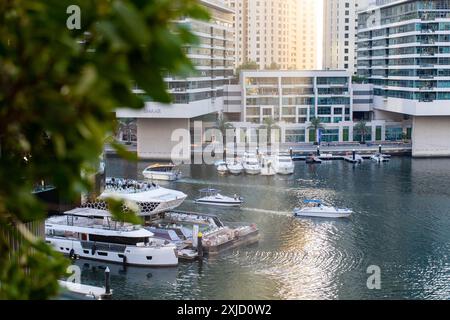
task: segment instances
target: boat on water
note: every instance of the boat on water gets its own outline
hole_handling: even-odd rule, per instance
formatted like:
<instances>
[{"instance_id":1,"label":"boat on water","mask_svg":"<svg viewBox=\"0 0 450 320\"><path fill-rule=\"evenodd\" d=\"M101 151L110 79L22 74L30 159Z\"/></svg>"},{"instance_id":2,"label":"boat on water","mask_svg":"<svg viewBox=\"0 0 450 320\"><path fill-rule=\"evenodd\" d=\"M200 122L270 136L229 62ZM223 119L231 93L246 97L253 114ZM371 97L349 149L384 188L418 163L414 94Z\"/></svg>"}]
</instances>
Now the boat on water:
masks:
<instances>
[{"instance_id":1,"label":"boat on water","mask_svg":"<svg viewBox=\"0 0 450 320\"><path fill-rule=\"evenodd\" d=\"M295 166L290 155L289 154L279 153L274 158L273 166L276 173L282 175L289 175L294 173L295 167Z\"/></svg>"},{"instance_id":2,"label":"boat on water","mask_svg":"<svg viewBox=\"0 0 450 320\"><path fill-rule=\"evenodd\" d=\"M370 158L370 159L379 163L385 162L389 162L390 160L390 158L382 154L378 153L373 155Z\"/></svg>"},{"instance_id":3,"label":"boat on water","mask_svg":"<svg viewBox=\"0 0 450 320\"><path fill-rule=\"evenodd\" d=\"M321 164L322 162L322 161L318 156L312 155L310 155L306 157L306 163L309 164Z\"/></svg>"},{"instance_id":4,"label":"boat on water","mask_svg":"<svg viewBox=\"0 0 450 320\"><path fill-rule=\"evenodd\" d=\"M241 162L237 160L230 162L227 165L227 167L230 173L234 175L240 175L244 170L244 168Z\"/></svg>"},{"instance_id":5,"label":"boat on water","mask_svg":"<svg viewBox=\"0 0 450 320\"><path fill-rule=\"evenodd\" d=\"M220 190L209 188L207 189L203 189L199 190L200 194L199 198L195 200L196 203L201 204L212 205L216 206L237 207L241 206L243 203L243 198L236 195L234 197L230 197L220 194Z\"/></svg>"},{"instance_id":6,"label":"boat on water","mask_svg":"<svg viewBox=\"0 0 450 320\"><path fill-rule=\"evenodd\" d=\"M116 178L107 178L104 191L97 200L85 203L81 206L96 209L108 210L107 206L106 199L111 198L118 198L135 202L139 206L140 215L147 216L156 214L172 210L180 206L188 196L185 193L175 190L160 187L160 186L154 183L134 181L136 180Z\"/></svg>"},{"instance_id":7,"label":"boat on water","mask_svg":"<svg viewBox=\"0 0 450 320\"><path fill-rule=\"evenodd\" d=\"M217 165L217 170L219 174L223 175L227 174L229 170L228 169L227 163L223 161L222 162L218 162Z\"/></svg>"},{"instance_id":8,"label":"boat on water","mask_svg":"<svg viewBox=\"0 0 450 320\"><path fill-rule=\"evenodd\" d=\"M354 212L350 209L342 209L329 206L323 205L322 201L318 200L306 200L304 208L294 208L294 217L311 217L334 218L347 218Z\"/></svg>"},{"instance_id":9,"label":"boat on water","mask_svg":"<svg viewBox=\"0 0 450 320\"><path fill-rule=\"evenodd\" d=\"M144 169L142 173L145 178L153 180L175 181L181 178L181 171L177 170L175 165L170 163L168 164L155 164L151 165Z\"/></svg>"},{"instance_id":10,"label":"boat on water","mask_svg":"<svg viewBox=\"0 0 450 320\"><path fill-rule=\"evenodd\" d=\"M244 159L243 166L246 173L246 174L253 175L257 175L261 173L261 166L259 160L255 154L245 154Z\"/></svg>"},{"instance_id":11,"label":"boat on water","mask_svg":"<svg viewBox=\"0 0 450 320\"><path fill-rule=\"evenodd\" d=\"M262 155L261 158L261 173L259 173L263 176L272 176L276 175L276 172L273 164L274 160L273 157L272 157L268 155Z\"/></svg>"},{"instance_id":12,"label":"boat on water","mask_svg":"<svg viewBox=\"0 0 450 320\"><path fill-rule=\"evenodd\" d=\"M66 212L61 216L55 216L47 219L45 223L46 242L52 245L58 251L73 258L76 257L124 264L122 265L165 267L178 265L178 258L175 244L163 239L155 238L153 233L140 226L114 220L108 211L88 208L77 208Z\"/></svg>"}]
</instances>

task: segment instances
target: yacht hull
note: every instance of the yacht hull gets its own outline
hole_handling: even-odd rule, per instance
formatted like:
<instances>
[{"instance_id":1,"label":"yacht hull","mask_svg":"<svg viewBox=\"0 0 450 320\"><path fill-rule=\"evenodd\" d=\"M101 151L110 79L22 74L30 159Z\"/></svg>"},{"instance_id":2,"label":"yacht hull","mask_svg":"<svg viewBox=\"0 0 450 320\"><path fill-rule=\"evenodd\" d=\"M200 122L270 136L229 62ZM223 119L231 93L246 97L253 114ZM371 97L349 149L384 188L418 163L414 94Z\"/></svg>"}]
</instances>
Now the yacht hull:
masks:
<instances>
[{"instance_id":1,"label":"yacht hull","mask_svg":"<svg viewBox=\"0 0 450 320\"><path fill-rule=\"evenodd\" d=\"M350 217L352 212L351 211L337 212L333 213L333 212L310 211L305 212L300 210L294 210L294 216L297 217L309 217L330 218L346 218Z\"/></svg>"},{"instance_id":2,"label":"yacht hull","mask_svg":"<svg viewBox=\"0 0 450 320\"><path fill-rule=\"evenodd\" d=\"M175 181L179 179L180 177L181 176L177 173L172 172L168 173L156 172L149 171L147 172L143 172L143 176L148 179L153 180L171 181Z\"/></svg>"},{"instance_id":3,"label":"yacht hull","mask_svg":"<svg viewBox=\"0 0 450 320\"><path fill-rule=\"evenodd\" d=\"M175 247L138 247L121 245L93 243L94 242L82 242L78 240L61 239L50 237L46 237L46 242L52 245L55 250L66 255L71 255L86 259L122 264L133 266L170 267L178 265L178 259Z\"/></svg>"},{"instance_id":4,"label":"yacht hull","mask_svg":"<svg viewBox=\"0 0 450 320\"><path fill-rule=\"evenodd\" d=\"M216 206L231 207L239 207L244 203L242 202L224 202L209 200L204 200L199 199L195 200L195 203L200 204Z\"/></svg>"}]
</instances>

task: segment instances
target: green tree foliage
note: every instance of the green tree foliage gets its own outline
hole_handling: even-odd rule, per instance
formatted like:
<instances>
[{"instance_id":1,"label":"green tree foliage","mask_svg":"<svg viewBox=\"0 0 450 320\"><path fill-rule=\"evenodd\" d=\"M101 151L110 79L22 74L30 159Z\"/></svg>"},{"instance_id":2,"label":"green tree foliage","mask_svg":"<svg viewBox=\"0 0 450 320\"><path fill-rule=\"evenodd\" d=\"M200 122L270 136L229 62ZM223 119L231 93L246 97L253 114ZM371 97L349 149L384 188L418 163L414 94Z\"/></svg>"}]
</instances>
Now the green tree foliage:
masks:
<instances>
[{"instance_id":1,"label":"green tree foliage","mask_svg":"<svg viewBox=\"0 0 450 320\"><path fill-rule=\"evenodd\" d=\"M238 66L235 72L237 78L239 79L241 71L246 70L259 70L259 65L255 62L250 60L245 63L241 64L243 65Z\"/></svg>"},{"instance_id":2,"label":"green tree foliage","mask_svg":"<svg viewBox=\"0 0 450 320\"><path fill-rule=\"evenodd\" d=\"M156 1L130 0L0 0L0 298L46 298L57 293L56 279L62 275L66 262L50 250L45 243L27 232L23 222L45 219L46 213L43 206L31 192L35 182L45 179L53 184L66 199L73 199L92 187L85 173L94 173L106 138L115 131L115 109L124 106L137 109L143 107L143 102L131 92L131 88L134 82L154 101L166 103L171 101L162 77L167 73L185 74L193 69L183 47L188 44L194 44L198 41L187 25L173 22L183 17L206 20L209 14L194 0L160 0ZM69 15L65 12L70 5L78 5L81 9L81 29L70 30L65 26ZM14 252L6 235L7 231L23 242L21 249Z\"/></svg>"},{"instance_id":3,"label":"green tree foliage","mask_svg":"<svg viewBox=\"0 0 450 320\"><path fill-rule=\"evenodd\" d=\"M320 118L319 117L315 117L311 119L310 124L308 127L308 129L313 129L314 131L314 136L315 142L317 145L319 141L318 140L319 138L318 131L324 127Z\"/></svg>"},{"instance_id":4,"label":"green tree foliage","mask_svg":"<svg viewBox=\"0 0 450 320\"><path fill-rule=\"evenodd\" d=\"M355 132L359 135L360 135L360 141L361 143L365 143L365 138L369 131L369 127L368 129L367 124L365 121L359 121L354 127Z\"/></svg>"},{"instance_id":5,"label":"green tree foliage","mask_svg":"<svg viewBox=\"0 0 450 320\"><path fill-rule=\"evenodd\" d=\"M270 65L266 66L266 69L269 70L280 70L281 68L282 67L275 62L272 62Z\"/></svg>"},{"instance_id":6,"label":"green tree foliage","mask_svg":"<svg viewBox=\"0 0 450 320\"><path fill-rule=\"evenodd\" d=\"M273 117L268 117L263 120L263 125L259 126L261 127L259 128L267 131L267 141L268 145L271 145L272 139L271 141L272 134L272 130L275 129L280 129Z\"/></svg>"},{"instance_id":7,"label":"green tree foliage","mask_svg":"<svg viewBox=\"0 0 450 320\"><path fill-rule=\"evenodd\" d=\"M217 119L215 126L216 129L220 130L221 134L222 132L223 140L223 144L226 140L226 136L227 130L232 129L234 129L234 127L231 123L227 121L223 115L224 114L220 114Z\"/></svg>"}]
</instances>

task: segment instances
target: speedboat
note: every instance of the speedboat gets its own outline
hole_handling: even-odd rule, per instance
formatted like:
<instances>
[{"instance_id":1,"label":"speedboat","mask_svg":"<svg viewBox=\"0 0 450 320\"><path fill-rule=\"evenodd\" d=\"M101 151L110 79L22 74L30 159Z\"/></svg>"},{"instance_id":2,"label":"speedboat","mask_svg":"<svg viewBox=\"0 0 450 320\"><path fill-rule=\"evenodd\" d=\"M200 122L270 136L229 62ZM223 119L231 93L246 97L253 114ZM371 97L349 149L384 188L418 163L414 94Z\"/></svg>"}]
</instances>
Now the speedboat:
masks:
<instances>
[{"instance_id":1,"label":"speedboat","mask_svg":"<svg viewBox=\"0 0 450 320\"><path fill-rule=\"evenodd\" d=\"M230 173L234 175L238 175L242 173L244 171L244 167L243 167L242 163L236 160L227 164L227 167Z\"/></svg>"},{"instance_id":2,"label":"speedboat","mask_svg":"<svg viewBox=\"0 0 450 320\"><path fill-rule=\"evenodd\" d=\"M347 218L354 212L350 209L342 209L323 205L321 200L306 200L305 203L306 205L302 208L294 208L294 217L313 217L334 218Z\"/></svg>"},{"instance_id":3,"label":"speedboat","mask_svg":"<svg viewBox=\"0 0 450 320\"><path fill-rule=\"evenodd\" d=\"M157 266L164 267L178 265L178 258L175 244L163 239L155 238L153 233L139 226L114 220L108 211L88 208L77 208L66 212L61 216L55 216L47 219L45 223L46 242L52 245L55 250L73 258L83 258L137 266Z\"/></svg>"},{"instance_id":4,"label":"speedboat","mask_svg":"<svg viewBox=\"0 0 450 320\"><path fill-rule=\"evenodd\" d=\"M390 158L385 156L385 155L379 153L372 155L370 158L370 159L379 163L385 162L389 162L390 160Z\"/></svg>"},{"instance_id":5,"label":"speedboat","mask_svg":"<svg viewBox=\"0 0 450 320\"><path fill-rule=\"evenodd\" d=\"M261 167L258 159L255 154L246 154L244 158L244 161L243 166L246 173L252 175L257 175L261 173Z\"/></svg>"},{"instance_id":6,"label":"speedboat","mask_svg":"<svg viewBox=\"0 0 450 320\"><path fill-rule=\"evenodd\" d=\"M219 174L224 175L228 173L228 170L227 163L222 161L217 164L217 170Z\"/></svg>"},{"instance_id":7,"label":"speedboat","mask_svg":"<svg viewBox=\"0 0 450 320\"><path fill-rule=\"evenodd\" d=\"M200 198L196 199L194 203L218 206L235 207L240 207L243 203L243 198L236 195L232 197L225 196L220 194L220 190L213 189L209 188L210 189L204 189L200 190Z\"/></svg>"},{"instance_id":8,"label":"speedboat","mask_svg":"<svg viewBox=\"0 0 450 320\"><path fill-rule=\"evenodd\" d=\"M317 156L311 155L306 157L306 163L309 164L321 164L322 162L322 160Z\"/></svg>"},{"instance_id":9,"label":"speedboat","mask_svg":"<svg viewBox=\"0 0 450 320\"><path fill-rule=\"evenodd\" d=\"M173 181L177 180L181 178L181 173L180 171L175 169L175 165L173 164L155 164L147 167L142 173L145 178L154 180L158 180Z\"/></svg>"},{"instance_id":10,"label":"speedboat","mask_svg":"<svg viewBox=\"0 0 450 320\"><path fill-rule=\"evenodd\" d=\"M276 173L282 175L289 175L294 173L295 167L295 166L289 154L281 154L276 155L275 158L273 165Z\"/></svg>"}]
</instances>

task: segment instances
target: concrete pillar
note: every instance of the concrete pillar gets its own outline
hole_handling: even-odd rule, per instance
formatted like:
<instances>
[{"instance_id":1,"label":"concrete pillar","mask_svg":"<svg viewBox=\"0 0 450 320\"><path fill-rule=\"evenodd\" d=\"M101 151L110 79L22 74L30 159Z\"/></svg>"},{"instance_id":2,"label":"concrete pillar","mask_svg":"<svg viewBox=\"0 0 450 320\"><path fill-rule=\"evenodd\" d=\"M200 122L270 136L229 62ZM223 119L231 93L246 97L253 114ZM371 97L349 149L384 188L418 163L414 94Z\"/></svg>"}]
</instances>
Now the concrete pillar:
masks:
<instances>
[{"instance_id":1,"label":"concrete pillar","mask_svg":"<svg viewBox=\"0 0 450 320\"><path fill-rule=\"evenodd\" d=\"M414 116L413 121L412 144L413 148L412 153L413 157L450 157L450 116L433 116L429 117L423 116ZM406 132L406 125L403 130Z\"/></svg>"}]
</instances>

